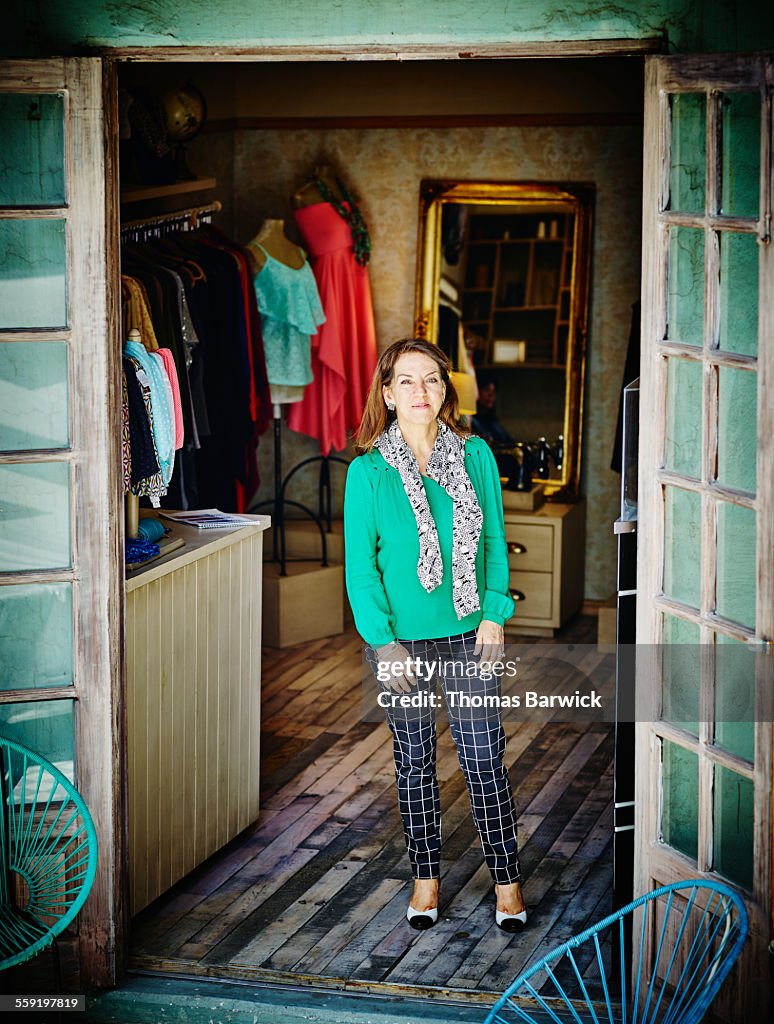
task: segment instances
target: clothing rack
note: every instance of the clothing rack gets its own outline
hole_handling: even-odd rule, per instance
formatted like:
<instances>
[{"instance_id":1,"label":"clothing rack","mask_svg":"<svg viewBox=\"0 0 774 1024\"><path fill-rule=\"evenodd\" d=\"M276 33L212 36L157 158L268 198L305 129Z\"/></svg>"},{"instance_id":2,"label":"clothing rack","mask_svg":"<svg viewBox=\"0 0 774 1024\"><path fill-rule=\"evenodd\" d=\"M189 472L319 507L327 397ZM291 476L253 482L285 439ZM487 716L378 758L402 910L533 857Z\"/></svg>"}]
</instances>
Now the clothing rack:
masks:
<instances>
[{"instance_id":1,"label":"clothing rack","mask_svg":"<svg viewBox=\"0 0 774 1024\"><path fill-rule=\"evenodd\" d=\"M145 241L155 236L155 232L160 228L170 229L178 231L187 231L194 230L202 223L210 223L212 214L222 210L222 205L220 201L216 200L208 204L151 216L121 224L121 240Z\"/></svg>"},{"instance_id":2,"label":"clothing rack","mask_svg":"<svg viewBox=\"0 0 774 1024\"><path fill-rule=\"evenodd\" d=\"M222 210L222 203L216 200L207 204L155 215L127 222L121 224L121 241L143 242L159 236L160 231L185 231L194 230L202 223L210 223L212 214ZM127 491L125 503L126 537L136 539L138 535L139 521L139 497Z\"/></svg>"}]
</instances>

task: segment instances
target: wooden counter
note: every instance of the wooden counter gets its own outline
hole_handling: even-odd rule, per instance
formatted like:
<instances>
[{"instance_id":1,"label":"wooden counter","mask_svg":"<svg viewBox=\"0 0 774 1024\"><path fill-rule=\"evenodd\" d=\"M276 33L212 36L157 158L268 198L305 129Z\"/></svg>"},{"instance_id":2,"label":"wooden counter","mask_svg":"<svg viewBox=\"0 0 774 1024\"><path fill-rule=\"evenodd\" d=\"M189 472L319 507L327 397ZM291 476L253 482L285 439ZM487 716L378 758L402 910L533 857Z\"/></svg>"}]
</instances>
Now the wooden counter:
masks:
<instances>
[{"instance_id":1,"label":"wooden counter","mask_svg":"<svg viewBox=\"0 0 774 1024\"><path fill-rule=\"evenodd\" d=\"M270 524L270 516L255 515L253 525L234 530L199 530L173 524L171 537L182 537L186 545L126 575L126 604L128 787L131 914L139 911L258 818L259 802L261 614L263 534Z\"/></svg>"}]
</instances>

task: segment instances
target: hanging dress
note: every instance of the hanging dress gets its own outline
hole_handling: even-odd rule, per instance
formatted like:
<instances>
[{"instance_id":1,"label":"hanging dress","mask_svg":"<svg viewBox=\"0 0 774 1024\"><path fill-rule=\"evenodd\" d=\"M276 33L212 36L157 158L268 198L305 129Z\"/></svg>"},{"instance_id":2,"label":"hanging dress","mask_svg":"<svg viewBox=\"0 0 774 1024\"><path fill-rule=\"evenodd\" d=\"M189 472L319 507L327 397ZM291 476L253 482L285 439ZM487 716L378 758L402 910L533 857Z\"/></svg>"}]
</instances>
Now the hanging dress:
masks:
<instances>
[{"instance_id":1,"label":"hanging dress","mask_svg":"<svg viewBox=\"0 0 774 1024\"><path fill-rule=\"evenodd\" d=\"M360 423L377 358L375 329L370 285L367 268L356 263L349 225L327 201L294 210L294 215L308 251L325 313L326 321L312 342L312 383L307 387L302 401L290 407L287 424L294 430L318 438L322 455L347 447L347 430L356 430Z\"/></svg>"},{"instance_id":2,"label":"hanging dress","mask_svg":"<svg viewBox=\"0 0 774 1024\"><path fill-rule=\"evenodd\" d=\"M262 245L254 244L265 255L265 263L253 280L261 319L267 373L273 403L299 402L313 378L311 360L311 337L326 320L314 276L307 261L299 268L294 268L272 257Z\"/></svg>"}]
</instances>

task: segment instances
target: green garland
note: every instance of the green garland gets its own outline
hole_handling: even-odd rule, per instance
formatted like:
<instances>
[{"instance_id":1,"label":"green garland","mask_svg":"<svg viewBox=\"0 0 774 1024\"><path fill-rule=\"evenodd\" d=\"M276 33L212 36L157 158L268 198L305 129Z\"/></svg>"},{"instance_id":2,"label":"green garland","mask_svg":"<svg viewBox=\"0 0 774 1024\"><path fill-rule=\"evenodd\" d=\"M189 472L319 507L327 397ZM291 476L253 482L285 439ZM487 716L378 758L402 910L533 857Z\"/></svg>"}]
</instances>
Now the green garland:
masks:
<instances>
[{"instance_id":1,"label":"green garland","mask_svg":"<svg viewBox=\"0 0 774 1024\"><path fill-rule=\"evenodd\" d=\"M348 206L339 200L320 178L315 178L314 183L319 192L323 197L349 225L353 243L355 258L359 265L366 266L369 262L371 250L371 238L365 220L352 194L343 182L338 177L334 179Z\"/></svg>"}]
</instances>

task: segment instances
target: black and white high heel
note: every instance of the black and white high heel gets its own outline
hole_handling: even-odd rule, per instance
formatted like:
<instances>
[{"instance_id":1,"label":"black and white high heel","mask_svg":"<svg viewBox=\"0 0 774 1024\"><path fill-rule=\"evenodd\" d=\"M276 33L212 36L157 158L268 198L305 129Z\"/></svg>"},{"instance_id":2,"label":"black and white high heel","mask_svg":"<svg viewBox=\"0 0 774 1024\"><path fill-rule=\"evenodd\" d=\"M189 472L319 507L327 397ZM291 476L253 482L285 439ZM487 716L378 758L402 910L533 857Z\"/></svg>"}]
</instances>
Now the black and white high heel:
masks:
<instances>
[{"instance_id":1,"label":"black and white high heel","mask_svg":"<svg viewBox=\"0 0 774 1024\"><path fill-rule=\"evenodd\" d=\"M514 933L522 931L526 925L527 921L527 911L525 910L514 915L509 914L496 910L495 913L495 919L498 927L505 932Z\"/></svg>"},{"instance_id":2,"label":"black and white high heel","mask_svg":"<svg viewBox=\"0 0 774 1024\"><path fill-rule=\"evenodd\" d=\"M495 920L498 927L502 930L509 933L516 933L521 931L525 928L527 921L527 908L516 914L511 914L495 909ZM495 887L495 899L498 891Z\"/></svg>"},{"instance_id":3,"label":"black and white high heel","mask_svg":"<svg viewBox=\"0 0 774 1024\"><path fill-rule=\"evenodd\" d=\"M431 927L437 922L438 916L438 907L427 910L421 911L415 909L409 905L406 912L406 918L411 927L417 930L425 930Z\"/></svg>"}]
</instances>

